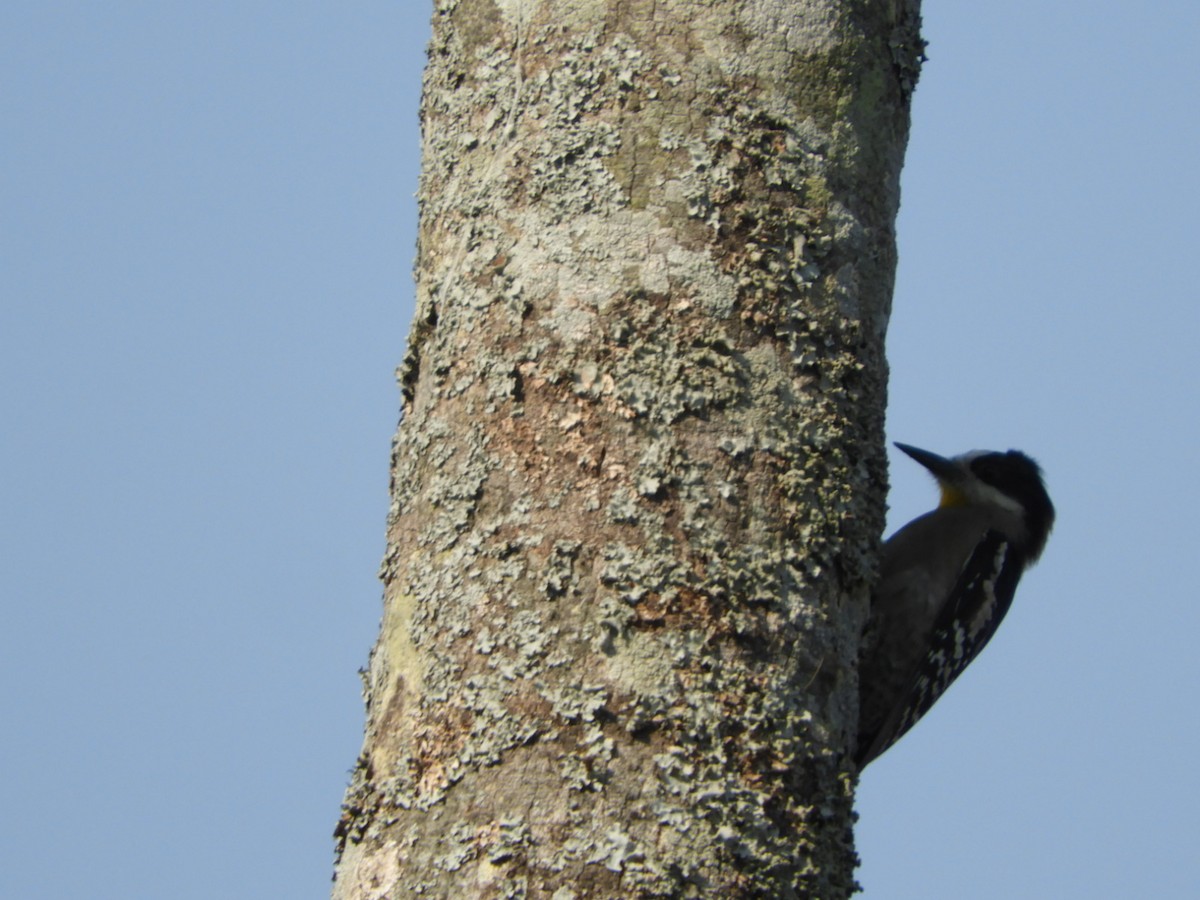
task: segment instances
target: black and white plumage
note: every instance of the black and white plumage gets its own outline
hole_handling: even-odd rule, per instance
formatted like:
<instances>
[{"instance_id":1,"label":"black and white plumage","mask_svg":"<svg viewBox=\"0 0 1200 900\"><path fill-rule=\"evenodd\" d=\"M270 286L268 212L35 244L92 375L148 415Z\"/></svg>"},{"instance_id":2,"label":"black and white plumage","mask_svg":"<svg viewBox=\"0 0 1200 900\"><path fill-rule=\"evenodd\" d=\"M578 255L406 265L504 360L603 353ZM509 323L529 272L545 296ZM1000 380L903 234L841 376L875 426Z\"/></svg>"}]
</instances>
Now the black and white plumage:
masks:
<instances>
[{"instance_id":1,"label":"black and white plumage","mask_svg":"<svg viewBox=\"0 0 1200 900\"><path fill-rule=\"evenodd\" d=\"M872 607L860 655L860 714L856 761L861 768L884 752L919 720L988 643L1010 606L1022 573L1040 556L1054 521L1054 509L1045 489L1039 466L1024 453L977 451L949 459L905 444L896 445L934 474L943 493L939 507L904 526L884 544L880 578L872 595Z\"/></svg>"}]
</instances>

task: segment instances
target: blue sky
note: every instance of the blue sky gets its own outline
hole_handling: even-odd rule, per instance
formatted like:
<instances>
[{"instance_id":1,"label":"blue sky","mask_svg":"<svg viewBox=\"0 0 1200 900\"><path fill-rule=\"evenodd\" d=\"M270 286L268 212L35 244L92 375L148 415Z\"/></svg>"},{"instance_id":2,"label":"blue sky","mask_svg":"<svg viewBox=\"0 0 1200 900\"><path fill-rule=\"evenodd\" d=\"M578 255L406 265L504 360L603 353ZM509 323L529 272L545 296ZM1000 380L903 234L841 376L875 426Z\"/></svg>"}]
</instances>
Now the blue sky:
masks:
<instances>
[{"instance_id":1,"label":"blue sky","mask_svg":"<svg viewBox=\"0 0 1200 900\"><path fill-rule=\"evenodd\" d=\"M423 3L42 2L0 7L0 372L3 376L0 501L7 616L1 636L0 896L27 898L316 898L328 895L332 824L362 733L358 678L377 625L389 443L399 403L391 372L401 357L411 309L418 137L416 111L428 18ZM890 437L942 452L1017 446L1041 460L1060 515L1057 530L994 643L923 723L865 773L859 794L861 875L868 899L1200 896L1198 735L1191 708L1200 685L1200 614L1191 573L1197 545L1197 247L1200 8L1194 4L930 3L924 8L930 59L917 92L899 228L901 259L891 332ZM893 455L892 528L932 506L936 493L923 471Z\"/></svg>"}]
</instances>

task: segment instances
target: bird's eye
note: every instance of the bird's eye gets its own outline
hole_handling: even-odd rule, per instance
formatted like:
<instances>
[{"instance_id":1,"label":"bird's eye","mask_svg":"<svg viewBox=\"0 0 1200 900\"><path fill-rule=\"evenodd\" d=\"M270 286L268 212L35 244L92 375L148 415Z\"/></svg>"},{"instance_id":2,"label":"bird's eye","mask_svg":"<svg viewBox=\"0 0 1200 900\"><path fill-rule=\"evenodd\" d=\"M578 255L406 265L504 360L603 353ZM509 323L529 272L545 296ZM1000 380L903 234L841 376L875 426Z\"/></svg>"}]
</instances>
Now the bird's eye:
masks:
<instances>
[{"instance_id":1,"label":"bird's eye","mask_svg":"<svg viewBox=\"0 0 1200 900\"><path fill-rule=\"evenodd\" d=\"M1002 473L1003 467L1003 457L996 453L988 453L977 457L971 461L970 466L973 473L986 483L995 484Z\"/></svg>"}]
</instances>

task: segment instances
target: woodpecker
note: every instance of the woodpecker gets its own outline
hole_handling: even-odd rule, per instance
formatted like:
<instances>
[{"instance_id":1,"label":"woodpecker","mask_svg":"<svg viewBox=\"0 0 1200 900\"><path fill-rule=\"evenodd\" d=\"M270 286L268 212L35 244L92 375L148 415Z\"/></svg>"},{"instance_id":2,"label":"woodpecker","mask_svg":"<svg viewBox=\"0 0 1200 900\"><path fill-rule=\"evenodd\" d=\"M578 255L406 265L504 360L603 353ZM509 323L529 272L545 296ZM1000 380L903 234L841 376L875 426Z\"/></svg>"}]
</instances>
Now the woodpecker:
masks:
<instances>
[{"instance_id":1,"label":"woodpecker","mask_svg":"<svg viewBox=\"0 0 1200 900\"><path fill-rule=\"evenodd\" d=\"M872 593L872 603L860 653L860 713L856 760L860 770L890 747L921 718L986 645L1010 607L1020 577L1041 555L1056 516L1036 462L1021 452L976 451L948 458L898 442L895 446L933 473L941 490L940 506L905 525L884 543L879 582Z\"/></svg>"}]
</instances>

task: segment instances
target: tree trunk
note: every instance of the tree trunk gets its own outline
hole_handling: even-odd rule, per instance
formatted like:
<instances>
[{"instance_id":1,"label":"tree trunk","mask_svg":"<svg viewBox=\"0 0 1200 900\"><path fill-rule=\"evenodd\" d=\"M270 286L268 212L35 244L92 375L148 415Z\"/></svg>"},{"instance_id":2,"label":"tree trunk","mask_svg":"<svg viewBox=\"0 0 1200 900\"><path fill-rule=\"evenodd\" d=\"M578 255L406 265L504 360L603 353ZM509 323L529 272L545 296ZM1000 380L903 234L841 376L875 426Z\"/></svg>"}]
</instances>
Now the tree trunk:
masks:
<instances>
[{"instance_id":1,"label":"tree trunk","mask_svg":"<svg viewBox=\"0 0 1200 900\"><path fill-rule=\"evenodd\" d=\"M417 313L402 371L404 415L394 446L383 621L365 678L367 733L339 826L335 898L845 897L853 892L852 802L857 650L883 517L885 364L882 352L895 262L893 227L911 91L921 57L916 0L438 0L425 84Z\"/></svg>"}]
</instances>

